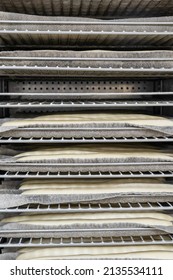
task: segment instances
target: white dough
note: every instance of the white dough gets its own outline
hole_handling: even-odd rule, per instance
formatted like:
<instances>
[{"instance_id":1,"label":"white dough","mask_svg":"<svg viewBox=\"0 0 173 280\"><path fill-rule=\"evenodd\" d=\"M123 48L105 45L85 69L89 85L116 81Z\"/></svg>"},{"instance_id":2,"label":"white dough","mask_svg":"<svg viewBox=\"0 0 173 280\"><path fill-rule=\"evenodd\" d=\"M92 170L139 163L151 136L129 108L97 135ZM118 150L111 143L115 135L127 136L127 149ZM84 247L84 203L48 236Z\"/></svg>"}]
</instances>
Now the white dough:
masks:
<instances>
[{"instance_id":1,"label":"white dough","mask_svg":"<svg viewBox=\"0 0 173 280\"><path fill-rule=\"evenodd\" d=\"M151 148L147 146L138 146L134 147L130 145L93 145L71 145L63 147L58 146L55 148L47 148L39 149L22 153L15 156L17 162L34 161L50 160L67 159L75 159L80 160L80 159L84 160L89 159L91 160L108 158L111 159L117 159L137 158L160 159L169 161L172 160L172 154L167 154L155 148Z\"/></svg>"},{"instance_id":2,"label":"white dough","mask_svg":"<svg viewBox=\"0 0 173 280\"><path fill-rule=\"evenodd\" d=\"M45 185L50 183L55 184L59 184L59 185L63 184L70 185L80 185L78 186L84 185L91 186L98 183L101 184L110 184L110 185L114 184L118 184L139 183L147 183L154 184L158 183L165 182L165 179L163 178L125 178L121 179L81 179L75 180L77 179L25 179L21 182L21 186L25 185L29 185L33 186L35 184L41 184L41 185L45 184Z\"/></svg>"},{"instance_id":3,"label":"white dough","mask_svg":"<svg viewBox=\"0 0 173 280\"><path fill-rule=\"evenodd\" d=\"M81 259L90 258L143 258L166 259L173 259L173 245L144 245L146 246L140 245L136 246L136 245L130 246L119 246L85 247L68 247L50 248L33 249L32 251L25 249L24 253L19 251L19 255L16 260L32 260L61 259L73 259L77 258Z\"/></svg>"},{"instance_id":4,"label":"white dough","mask_svg":"<svg viewBox=\"0 0 173 280\"><path fill-rule=\"evenodd\" d=\"M42 194L90 194L115 193L145 193L150 192L148 193L157 192L162 193L169 192L173 192L173 184L168 184L164 183L164 180L157 180L137 178L138 179L119 179L97 180L56 180L52 179L38 180L26 180L20 184L19 190L21 190L23 195L29 195L33 194L37 195Z\"/></svg>"},{"instance_id":5,"label":"white dough","mask_svg":"<svg viewBox=\"0 0 173 280\"><path fill-rule=\"evenodd\" d=\"M172 226L173 218L169 215L161 213L153 212L129 212L131 213L125 212L121 213L107 212L96 213L73 213L57 214L25 215L20 215L7 218L0 221L3 223L15 223L32 225L55 226L68 225L81 224L88 224L95 223L93 224L115 223L135 223L139 224L148 225Z\"/></svg>"}]
</instances>

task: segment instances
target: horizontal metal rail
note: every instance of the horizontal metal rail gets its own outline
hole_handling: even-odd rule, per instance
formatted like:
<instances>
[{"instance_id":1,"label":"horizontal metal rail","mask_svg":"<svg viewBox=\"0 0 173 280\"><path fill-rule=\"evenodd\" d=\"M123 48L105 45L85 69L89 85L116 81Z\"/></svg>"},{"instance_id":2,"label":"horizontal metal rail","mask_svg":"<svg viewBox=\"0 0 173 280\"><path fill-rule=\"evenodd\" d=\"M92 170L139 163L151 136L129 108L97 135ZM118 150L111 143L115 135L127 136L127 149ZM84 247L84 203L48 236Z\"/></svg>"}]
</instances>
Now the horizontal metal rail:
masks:
<instances>
[{"instance_id":1,"label":"horizontal metal rail","mask_svg":"<svg viewBox=\"0 0 173 280\"><path fill-rule=\"evenodd\" d=\"M140 62L147 61L155 62L160 61L166 61L171 62L173 61L173 57L153 57L155 58L149 57L151 58L145 57L132 57L134 58L127 57L127 58L119 56L119 57L76 57L45 57L37 56L39 57L20 56L0 56L0 60L11 61L11 60L14 61L14 60L21 61L23 60L28 61L74 61L72 62L79 61L105 61L103 62L111 61L109 62L116 61L140 61ZM0 66L3 67L5 67L5 65ZM13 66L14 67L15 67L14 63ZM129 67L130 69L132 68L130 67ZM68 67L63 67L66 68ZM93 67L88 67L91 68ZM97 67L100 68L102 67Z\"/></svg>"},{"instance_id":2,"label":"horizontal metal rail","mask_svg":"<svg viewBox=\"0 0 173 280\"><path fill-rule=\"evenodd\" d=\"M107 203L105 204L101 203L87 204L77 203L71 204L73 203L63 204L50 205L36 204L29 204L16 207L1 209L0 208L0 213L55 213L70 213L83 212L81 213L88 212L102 212L135 211L154 211L172 211L173 209L173 195L172 197L172 201L162 202L144 202L146 203L138 202L133 202L135 203L130 202L122 203L123 202L111 203Z\"/></svg>"},{"instance_id":3,"label":"horizontal metal rail","mask_svg":"<svg viewBox=\"0 0 173 280\"><path fill-rule=\"evenodd\" d=\"M0 137L0 143L6 144L11 143L130 143L157 142L173 142L173 136L163 136L159 137L118 137L120 138L112 137L108 137L110 138L104 137L78 137L80 138L75 137L71 137L65 138L66 137L58 138L54 137L48 138L41 137L39 138L30 137L32 138L14 137Z\"/></svg>"},{"instance_id":4,"label":"horizontal metal rail","mask_svg":"<svg viewBox=\"0 0 173 280\"><path fill-rule=\"evenodd\" d=\"M165 107L172 106L173 106L173 101L169 100L167 101L163 101L159 100L159 101L155 100L149 101L141 101L143 100L138 101L134 101L132 100L128 101L122 100L124 101L19 101L21 102L13 100L9 101L0 101L0 108L86 108L91 108L89 109L102 107L107 108L114 108L123 106L128 107L136 107L134 106L140 107L144 106L146 107L167 106Z\"/></svg>"},{"instance_id":5,"label":"horizontal metal rail","mask_svg":"<svg viewBox=\"0 0 173 280\"><path fill-rule=\"evenodd\" d=\"M127 101L51 101L19 101L21 102L17 101L13 100L15 101L0 101L0 108L18 108L16 109L23 108L79 108L79 109L87 107L92 108L98 108L102 107L107 108L115 108L123 106L128 107L136 107L134 106L140 107L144 106L146 107L167 106L165 107L172 106L173 106L173 101L169 100L170 101L163 101L159 100L159 101L154 100L150 101L131 101L133 100Z\"/></svg>"},{"instance_id":6,"label":"horizontal metal rail","mask_svg":"<svg viewBox=\"0 0 173 280\"><path fill-rule=\"evenodd\" d=\"M121 74L128 72L132 74L137 72L138 73L164 73L168 74L166 73L172 74L173 72L173 66L169 68L163 67L158 68L156 67L145 67L147 68L141 67L137 68L133 67L128 67L130 68L124 67L115 68L113 67L79 67L81 66L75 67L71 67L69 66L65 67L55 66L55 67L44 65L46 66L36 66L38 65L32 66L26 66L28 65L21 66L17 66L13 64L14 65L9 66L3 65L0 66L0 71L14 71L14 72L18 70L21 71L30 71L30 70L34 72L41 71L47 72L53 71L72 72L79 72L77 71L84 72L92 72L92 71L97 73L100 72L105 73L105 72L109 73L113 72L117 72ZM20 59L24 60L24 57Z\"/></svg>"},{"instance_id":7,"label":"horizontal metal rail","mask_svg":"<svg viewBox=\"0 0 173 280\"><path fill-rule=\"evenodd\" d=\"M21 34L32 35L36 34L39 35L82 35L80 36L88 35L111 36L111 35L128 36L141 36L145 35L145 37L152 36L156 36L154 35L161 36L173 36L173 31L156 31L158 30L152 31L145 31L147 30L142 31L138 31L134 30L130 31L122 30L124 31L113 31L115 30L107 31L102 31L104 30L97 31L89 30L91 31L76 30L74 31L70 30L66 31L60 30L55 31L45 30L44 31L40 30L32 30L24 29L26 30L8 29L0 29L0 35L12 34L23 35Z\"/></svg>"},{"instance_id":8,"label":"horizontal metal rail","mask_svg":"<svg viewBox=\"0 0 173 280\"><path fill-rule=\"evenodd\" d=\"M142 21L118 21L112 20L105 21L107 20L93 21L84 21L86 20L81 21L75 20L77 21L68 20L70 21L64 20L60 21L56 20L53 21L49 20L27 20L0 20L0 24L24 24L29 25L34 24L39 25L37 24L48 25L48 24L55 25L57 24L62 25L60 24L67 25L100 25L104 25L108 26L113 24L118 25L125 25L129 26L134 25L138 25L136 26L142 25L146 26L147 25L153 25L160 26L164 25L173 26L173 23L168 21L156 22L158 21Z\"/></svg>"},{"instance_id":9,"label":"horizontal metal rail","mask_svg":"<svg viewBox=\"0 0 173 280\"><path fill-rule=\"evenodd\" d=\"M76 96L76 95L81 97L91 95L94 93L92 92L81 92L83 93L77 92L37 92L0 92L0 96L4 96L3 97L7 96L11 96L11 97L15 96L29 97L27 96L38 97L36 96L40 97L45 96L43 97L60 96L66 96L71 95L71 97ZM122 97L127 95L138 96L144 95L149 96L153 96L164 95L162 96L169 95L173 95L173 92L169 91L171 92L110 92L104 91L106 92L100 92L99 91L98 96L103 95L113 95L115 99L116 94L118 96L122 96ZM99 100L98 102L100 102Z\"/></svg>"}]
</instances>

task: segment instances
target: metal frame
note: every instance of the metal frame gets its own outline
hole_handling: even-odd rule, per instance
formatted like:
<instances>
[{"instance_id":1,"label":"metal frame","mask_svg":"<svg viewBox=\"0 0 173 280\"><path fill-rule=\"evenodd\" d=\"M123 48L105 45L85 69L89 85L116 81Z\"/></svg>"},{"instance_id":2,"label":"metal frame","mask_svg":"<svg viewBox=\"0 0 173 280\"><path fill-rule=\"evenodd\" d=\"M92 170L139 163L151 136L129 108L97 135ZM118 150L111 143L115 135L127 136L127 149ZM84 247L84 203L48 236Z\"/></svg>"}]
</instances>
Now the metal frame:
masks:
<instances>
[{"instance_id":1,"label":"metal frame","mask_svg":"<svg viewBox=\"0 0 173 280\"><path fill-rule=\"evenodd\" d=\"M22 41L22 47L26 47L22 35L28 35L33 46L36 43L32 39L32 35L38 35L38 44L41 40L39 36L47 36L48 41L55 35L68 35L67 38L72 35L76 35L76 37L85 36L85 42L90 37L94 38L93 36L116 38L116 35L126 38L135 37L140 46L145 39L149 40L149 45L158 45L172 47L173 33L168 31L160 32L155 31L151 32L146 31L138 32L134 31L136 26L164 26L173 27L173 22L118 22L104 21L100 22L58 21L2 21L1 19L0 24L33 25L63 25L79 25L98 26L101 24L105 26L115 25L120 26L132 26L133 32L126 31L120 32L113 31L109 32L105 32L101 30L96 32L92 30L88 31L77 30L61 31L62 30L52 31L48 30L42 31L39 30L31 31L27 29L22 31L15 29L11 30L3 29L0 30L0 37L2 41L1 48L14 47L12 43L19 38L19 46ZM173 67L140 68L134 67L130 68L98 67L50 67L45 65L45 67L33 66L16 66L15 63L20 60L31 61L51 61L87 61L91 62L102 61L110 62L115 61L140 61L173 62L173 58L85 58L55 58L51 57L49 58L41 57L37 58L31 57L0 57L0 61L4 60L12 63L12 66L0 65L1 76L7 75L12 76L18 71L30 74L40 75L39 71L44 71L45 75L54 71L56 75L60 70L64 76L68 72L67 76L74 72L82 72L82 75L94 73L96 75L101 76L105 74L122 76L126 74L133 76L136 74L143 75L173 75ZM31 238L11 238L5 239L0 237L0 248L44 247L85 246L144 245L151 244L173 244L173 235L169 234L132 237L130 233L132 230L138 234L140 230L144 232L155 229L149 228L107 228L103 231L112 231L117 232L121 230L129 232L129 237L125 237L87 238L39 238L35 239ZM138 101L81 101L60 102L56 101L10 101L0 101L0 108L3 108L3 117L5 117L8 108L89 108L117 108L122 106L129 107L140 107L144 106L149 107L168 107L173 106L173 101L169 100L163 101L158 100ZM173 171L168 171L164 172L160 171L154 172L69 172L18 172L0 171L0 178L4 179L11 178L77 178L141 178L173 177ZM17 143L118 143L157 142L173 142L173 136L161 137L125 137L117 138L113 137L109 138L104 137L98 138L74 138L30 138L26 139L21 137L0 137L0 144ZM81 204L61 206L60 204L55 206L48 205L44 206L40 205L35 206L30 205L5 209L0 209L0 213L18 213L22 212L31 213L55 212L61 213L68 212L92 212L94 207L90 204L83 206ZM120 203L103 205L98 204L94 211L131 211L135 210L142 211L154 210L159 211L166 211L173 210L173 201L159 202L136 203ZM29 234L37 233L38 234L55 232L59 233L68 232L69 234L78 230L52 229L54 230L0 230L0 236L28 233ZM157 92L149 93L135 93L135 95L173 95L173 92L166 93L162 92L158 93ZM26 94L16 93L0 93L0 96L23 96ZM86 233L92 230L91 229L83 229L79 231ZM100 228L91 231L100 233ZM160 168L165 164L163 162L159 162ZM143 163L149 166L154 163ZM36 96L33 92L28 96ZM121 45L122 40L116 44ZM104 40L102 45L107 45ZM95 164L100 166L106 164ZM118 165L110 163L109 165ZM9 43L5 43L9 39Z\"/></svg>"}]
</instances>

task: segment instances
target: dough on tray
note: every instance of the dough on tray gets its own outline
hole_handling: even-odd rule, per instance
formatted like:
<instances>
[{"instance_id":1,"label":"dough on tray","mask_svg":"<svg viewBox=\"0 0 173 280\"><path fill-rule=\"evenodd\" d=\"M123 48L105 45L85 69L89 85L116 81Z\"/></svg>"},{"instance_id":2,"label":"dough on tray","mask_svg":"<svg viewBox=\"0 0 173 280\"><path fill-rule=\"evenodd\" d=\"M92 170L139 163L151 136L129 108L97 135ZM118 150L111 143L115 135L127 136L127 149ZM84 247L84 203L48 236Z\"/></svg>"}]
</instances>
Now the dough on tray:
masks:
<instances>
[{"instance_id":1,"label":"dough on tray","mask_svg":"<svg viewBox=\"0 0 173 280\"><path fill-rule=\"evenodd\" d=\"M162 226L172 226L173 217L170 216L170 215L157 212L129 212L131 213L125 212L121 213L111 212L101 212L97 213L93 211L92 213L74 213L52 214L44 214L22 215L14 216L2 219L1 222L6 224L9 223L15 223L28 225L51 226L69 226L77 224L83 225L90 224L100 225L104 224L113 223L111 224L118 223L130 223L135 224L133 223L151 226L155 225Z\"/></svg>"},{"instance_id":2,"label":"dough on tray","mask_svg":"<svg viewBox=\"0 0 173 280\"><path fill-rule=\"evenodd\" d=\"M91 180L80 179L76 180L46 179L39 179L35 180L35 179L26 180L20 184L19 188L22 192L23 195L59 194L67 195L68 194L91 194L114 193L155 193L159 192L160 193L164 193L173 192L173 184L166 183L164 180L151 179L139 178L134 179L106 179L101 180L97 179Z\"/></svg>"},{"instance_id":3,"label":"dough on tray","mask_svg":"<svg viewBox=\"0 0 173 280\"><path fill-rule=\"evenodd\" d=\"M124 124L144 126L169 126L173 127L173 121L167 118L159 116L156 116L144 114L134 114L126 113L122 114L116 113L101 113L97 112L95 113L91 113L65 114L47 115L29 119L22 119L10 121L6 122L2 124L3 127L8 126L14 126L18 127L38 125L55 125L62 124L66 125L71 124L84 124L103 123L107 123Z\"/></svg>"},{"instance_id":4,"label":"dough on tray","mask_svg":"<svg viewBox=\"0 0 173 280\"><path fill-rule=\"evenodd\" d=\"M127 246L100 246L89 247L91 246L85 247L70 247L48 248L38 248L31 250L24 249L21 253L20 249L18 252L19 254L16 260L43 260L70 259L101 258L131 258L166 259L173 259L173 246L171 245L131 245Z\"/></svg>"},{"instance_id":5,"label":"dough on tray","mask_svg":"<svg viewBox=\"0 0 173 280\"><path fill-rule=\"evenodd\" d=\"M101 144L88 144L84 145L83 144L79 145L70 145L66 146L58 145L55 147L48 147L40 148L15 155L16 162L44 161L55 160L70 160L71 164L76 160L80 160L85 161L89 160L92 161L101 160L104 162L105 159L120 161L127 161L128 163L128 159L134 160L135 159L139 159L142 161L143 158L153 161L155 160L172 161L172 154L167 151L163 151L156 148L152 146L146 145L132 145L134 144L125 145L109 144L111 145Z\"/></svg>"}]
</instances>

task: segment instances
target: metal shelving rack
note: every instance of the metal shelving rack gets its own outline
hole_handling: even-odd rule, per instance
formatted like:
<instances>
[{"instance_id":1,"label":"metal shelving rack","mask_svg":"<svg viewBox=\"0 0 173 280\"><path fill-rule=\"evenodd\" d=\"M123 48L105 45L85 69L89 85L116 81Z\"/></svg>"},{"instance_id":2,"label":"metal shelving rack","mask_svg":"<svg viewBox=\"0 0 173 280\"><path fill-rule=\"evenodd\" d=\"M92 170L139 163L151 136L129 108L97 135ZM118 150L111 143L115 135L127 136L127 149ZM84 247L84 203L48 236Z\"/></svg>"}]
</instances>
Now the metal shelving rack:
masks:
<instances>
[{"instance_id":1,"label":"metal shelving rack","mask_svg":"<svg viewBox=\"0 0 173 280\"><path fill-rule=\"evenodd\" d=\"M108 109L112 110L121 109L139 109L159 115L166 115L172 118L173 96L173 66L164 67L160 66L152 67L148 66L142 67L127 66L117 67L109 67L108 62L140 62L142 58L77 58L71 57L51 58L17 57L0 57L0 112L2 118L11 118L15 112L34 112L48 110L54 112L66 110L89 110ZM173 22L148 22L148 26L153 27L153 31L136 31L137 26L144 27L146 22L125 22L115 23L120 27L124 26L124 30L120 32L114 30L106 31L102 30L94 31L93 26L99 23L80 21L79 26L87 26L88 31L70 29L65 31L61 29L61 25L68 22L33 21L29 23L34 27L42 23L46 30L29 30L28 23L24 21L0 21L0 28L1 50L11 50L16 49L25 50L40 49L40 43L43 49L52 48L68 49L70 47L76 50L101 48L105 47L110 50L133 50L135 42L139 49L173 49ZM173 234L164 234L145 236L114 236L103 238L31 238L24 238L20 237L21 230L15 231L6 230L7 236L17 233L20 238L4 238L5 232L0 231L0 247L6 248L41 247L86 246L138 245L159 244L173 244ZM122 211L159 211L168 212L173 210L173 197L170 201L163 202L161 201L142 203L143 202L133 203L85 204L79 203L74 204L40 205L29 204L0 210L0 214L41 213L91 212L94 210L99 212ZM20 172L0 171L0 180L38 178L73 178L78 179L101 178L173 178L173 170L162 171L161 164L158 171L136 172L131 171L123 172ZM87 137L51 138L0 137L0 144L32 144L95 143L158 143L167 145L173 143L173 135L168 136L154 137ZM91 16L92 9L87 9L86 16L102 17L105 10L109 12L105 18L111 19L117 9L115 0L106 5L107 1L102 1L105 6L101 14L97 14L99 10L97 4ZM10 12L26 12L24 1L22 7L17 7L7 0L0 3L0 9ZM70 66L74 60L78 62L106 62L106 66ZM173 63L173 58L163 58L159 57L142 59L146 62L150 62L154 60L158 63ZM45 13L43 2L48 0L42 0L33 12L31 6L28 10L31 14L36 11L40 15ZM148 5L150 9L150 16L158 15L158 4L150 1ZM135 16L142 16L142 9L146 1L140 1L135 10ZM127 5L124 10L125 15L132 16L135 3L130 1L132 7ZM166 4L160 12L163 17L166 5L168 14L173 15L173 6ZM46 29L48 24L60 26L55 32ZM133 99L126 98L121 101L121 94L129 96L133 93ZM69 1L70 5L81 4L82 0ZM154 30L155 26L165 27L164 32ZM52 10L52 15L59 15L60 11L56 11L54 4ZM108 27L113 23L104 21L103 28ZM18 65L21 59L27 61L25 66ZM45 66L37 66L37 61L44 62ZM58 61L65 62L67 66L59 66ZM56 66L48 66L48 62L58 63ZM23 24L27 25L25 30L19 29ZM68 25L75 25L77 22L69 21ZM89 41L91 37L93 41L97 41L97 45ZM18 28L13 29L13 24L18 24ZM75 45L72 41L72 37L76 38ZM8 24L8 28L2 28L4 24ZM119 8L123 8L121 0ZM32 60L33 66L28 65ZM69 9L70 14L74 9ZM65 37L65 41L59 41ZM131 27L131 31L126 29Z\"/></svg>"}]
</instances>

